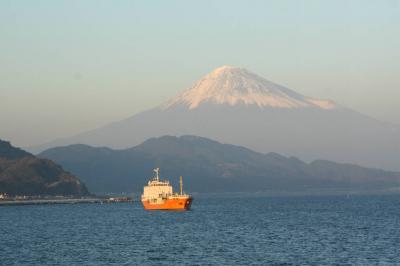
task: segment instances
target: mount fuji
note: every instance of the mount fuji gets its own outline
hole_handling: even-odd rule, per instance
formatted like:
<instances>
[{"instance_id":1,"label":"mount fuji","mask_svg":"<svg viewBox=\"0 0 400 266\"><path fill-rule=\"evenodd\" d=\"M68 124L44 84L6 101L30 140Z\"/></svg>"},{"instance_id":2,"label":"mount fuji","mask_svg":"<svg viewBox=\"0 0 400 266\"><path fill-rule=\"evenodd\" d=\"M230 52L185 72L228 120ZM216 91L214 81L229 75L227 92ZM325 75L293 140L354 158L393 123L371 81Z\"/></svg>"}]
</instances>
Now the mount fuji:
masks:
<instances>
[{"instance_id":1,"label":"mount fuji","mask_svg":"<svg viewBox=\"0 0 400 266\"><path fill-rule=\"evenodd\" d=\"M95 146L104 146L120 149L136 146L149 138L167 135L194 135L214 139L220 142L243 146L259 152L276 152L289 156L295 156L307 161L318 159L325 159L340 162L347 162L372 167L400 170L400 127L373 119L329 100L324 100L307 97L285 87L278 85L241 68L223 66L215 70L198 81L191 87L161 105L128 118L72 137L54 141L35 148L31 151L39 152L51 147L80 143Z\"/></svg>"}]
</instances>

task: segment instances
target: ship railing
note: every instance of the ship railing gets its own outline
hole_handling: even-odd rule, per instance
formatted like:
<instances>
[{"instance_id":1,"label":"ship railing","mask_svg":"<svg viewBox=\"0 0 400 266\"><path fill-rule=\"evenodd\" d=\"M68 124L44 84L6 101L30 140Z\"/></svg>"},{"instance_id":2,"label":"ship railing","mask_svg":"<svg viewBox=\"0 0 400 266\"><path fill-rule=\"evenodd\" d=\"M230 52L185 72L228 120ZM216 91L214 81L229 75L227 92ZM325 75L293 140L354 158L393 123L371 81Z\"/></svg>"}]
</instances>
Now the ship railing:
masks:
<instances>
[{"instance_id":1,"label":"ship railing","mask_svg":"<svg viewBox=\"0 0 400 266\"><path fill-rule=\"evenodd\" d=\"M178 193L174 193L170 196L175 197L188 197L191 195L184 193L182 194Z\"/></svg>"},{"instance_id":2,"label":"ship railing","mask_svg":"<svg viewBox=\"0 0 400 266\"><path fill-rule=\"evenodd\" d=\"M166 186L170 185L169 181L161 181L154 179L153 179L149 181L148 184L149 185L153 186L157 185Z\"/></svg>"}]
</instances>

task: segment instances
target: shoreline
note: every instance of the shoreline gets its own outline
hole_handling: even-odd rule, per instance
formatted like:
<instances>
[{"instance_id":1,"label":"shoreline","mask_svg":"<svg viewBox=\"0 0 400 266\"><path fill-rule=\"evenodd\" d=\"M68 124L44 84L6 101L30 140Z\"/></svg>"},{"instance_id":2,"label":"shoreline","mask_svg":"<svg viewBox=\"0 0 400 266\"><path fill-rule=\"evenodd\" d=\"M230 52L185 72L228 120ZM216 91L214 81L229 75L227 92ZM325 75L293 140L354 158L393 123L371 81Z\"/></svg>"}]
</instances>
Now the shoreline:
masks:
<instances>
[{"instance_id":1,"label":"shoreline","mask_svg":"<svg viewBox=\"0 0 400 266\"><path fill-rule=\"evenodd\" d=\"M60 204L83 204L81 203L89 204L93 204L98 203L96 204L111 203L122 203L133 202L133 198L120 197L122 198L115 197L111 198L61 198L51 199L26 199L20 200L18 199L0 200L0 206L9 206L32 205L39 205Z\"/></svg>"}]
</instances>

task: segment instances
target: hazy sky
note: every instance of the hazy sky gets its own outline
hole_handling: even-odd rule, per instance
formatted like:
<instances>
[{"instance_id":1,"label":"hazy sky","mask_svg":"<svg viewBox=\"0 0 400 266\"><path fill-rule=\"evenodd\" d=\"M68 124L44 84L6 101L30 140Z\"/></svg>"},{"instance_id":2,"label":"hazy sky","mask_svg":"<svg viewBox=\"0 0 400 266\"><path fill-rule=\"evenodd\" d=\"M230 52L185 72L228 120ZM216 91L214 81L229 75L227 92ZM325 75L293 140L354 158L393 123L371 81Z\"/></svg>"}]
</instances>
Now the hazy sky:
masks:
<instances>
[{"instance_id":1,"label":"hazy sky","mask_svg":"<svg viewBox=\"0 0 400 266\"><path fill-rule=\"evenodd\" d=\"M124 118L159 104L189 86L195 81L218 66L229 65L244 67L270 80L312 97L327 98L379 119L400 124L400 1L231 1L101 1L97 0L73 1L32 1L0 0L0 139L7 139L20 146L29 146L68 136Z\"/></svg>"}]
</instances>

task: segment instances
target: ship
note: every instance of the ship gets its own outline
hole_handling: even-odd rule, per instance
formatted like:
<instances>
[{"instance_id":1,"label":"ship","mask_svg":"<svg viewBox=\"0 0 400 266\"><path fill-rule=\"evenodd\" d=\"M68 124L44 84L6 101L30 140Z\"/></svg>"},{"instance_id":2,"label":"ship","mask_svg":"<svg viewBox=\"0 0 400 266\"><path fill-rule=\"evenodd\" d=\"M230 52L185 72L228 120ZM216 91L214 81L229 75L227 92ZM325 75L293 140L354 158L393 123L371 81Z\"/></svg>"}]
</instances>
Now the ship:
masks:
<instances>
[{"instance_id":1,"label":"ship","mask_svg":"<svg viewBox=\"0 0 400 266\"><path fill-rule=\"evenodd\" d=\"M193 198L189 195L183 192L183 187L182 176L180 176L180 193L173 192L173 188L170 184L168 180L160 180L159 173L159 168L154 169L155 175L148 183L144 188L143 193L141 199L143 206L145 210L164 210L185 211L190 209Z\"/></svg>"}]
</instances>

